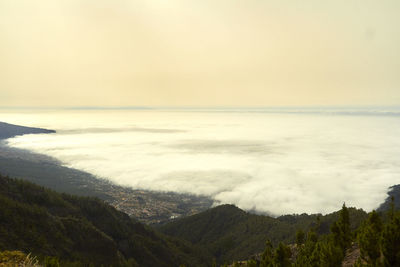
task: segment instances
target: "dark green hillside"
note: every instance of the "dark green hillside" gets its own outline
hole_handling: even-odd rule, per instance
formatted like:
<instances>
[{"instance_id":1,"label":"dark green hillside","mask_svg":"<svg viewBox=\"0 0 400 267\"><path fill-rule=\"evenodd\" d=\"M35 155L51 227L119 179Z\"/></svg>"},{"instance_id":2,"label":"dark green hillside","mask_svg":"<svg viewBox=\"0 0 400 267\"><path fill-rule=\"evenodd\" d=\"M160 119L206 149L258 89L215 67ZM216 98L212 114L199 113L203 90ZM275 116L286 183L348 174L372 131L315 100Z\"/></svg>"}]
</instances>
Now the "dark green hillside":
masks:
<instances>
[{"instance_id":1,"label":"dark green hillside","mask_svg":"<svg viewBox=\"0 0 400 267\"><path fill-rule=\"evenodd\" d=\"M236 260L250 260L251 266L291 266L341 266L344 261L354 263L358 258L358 264L384 262L384 266L397 266L398 262L400 217L390 208L384 225L381 221L380 214L372 212L369 216L363 211L343 206L341 211L325 215L287 215L276 218L266 216L250 214L232 205L223 205L193 216L180 219L160 227L162 234L132 219L124 213L118 211L109 205L93 197L81 197L58 193L30 183L0 176L0 252L20 250L38 256L41 262L54 260L44 256L56 257L61 262L61 266L102 266L178 266L182 264L189 266L210 266L213 256L220 263L231 263ZM353 258L348 259L349 251L355 253Z\"/></svg>"},{"instance_id":2,"label":"dark green hillside","mask_svg":"<svg viewBox=\"0 0 400 267\"><path fill-rule=\"evenodd\" d=\"M350 211L344 204L341 210L337 213L338 217L330 226L330 234L320 235L316 232L317 228L311 228L308 232L300 231L296 232L296 243L289 244L285 244L281 242L278 246L274 245L267 239L263 252L239 264L237 262L232 266L265 267L276 267L280 266L289 267L320 267L318 266L335 267L351 266L358 267L389 267L400 266L400 213L394 210L394 203L392 203L390 208L386 214L379 213L375 211L370 212L368 218L363 221L356 231L352 230Z\"/></svg>"},{"instance_id":3,"label":"dark green hillside","mask_svg":"<svg viewBox=\"0 0 400 267\"><path fill-rule=\"evenodd\" d=\"M19 150L17 156L2 155L0 151L0 172L9 176L23 179L52 189L58 192L84 196L95 196L107 201L111 197L104 193L109 188L112 186L108 181L97 179L93 176L84 172L63 166L57 162L49 160L40 160L40 155L22 151L21 153ZM0 149L9 149L0 146Z\"/></svg>"},{"instance_id":4,"label":"dark green hillside","mask_svg":"<svg viewBox=\"0 0 400 267\"><path fill-rule=\"evenodd\" d=\"M180 219L160 227L160 229L163 233L184 239L196 245L207 247L210 253L214 255L220 263L247 259L252 255L260 252L264 250L266 240L269 239L276 246L279 242L294 243L296 231L300 229L306 231L311 228L316 229L319 234L329 234L331 224L339 218L338 212L333 213L325 216L315 215L287 215L275 218L259 215L249 214L232 205L222 205L196 215ZM367 216L364 211L350 208L351 228L355 230Z\"/></svg>"},{"instance_id":5,"label":"dark green hillside","mask_svg":"<svg viewBox=\"0 0 400 267\"><path fill-rule=\"evenodd\" d=\"M96 265L161 266L178 266L182 263L192 266L202 266L203 260L199 251L195 251L191 246L181 241L167 237L154 231L107 204L95 198L73 196L65 194L60 194L33 184L0 176L0 251L7 250L19 250L39 256L45 255L58 257L63 263L69 262L92 263ZM205 257L205 262L211 262L209 258Z\"/></svg>"},{"instance_id":6,"label":"dark green hillside","mask_svg":"<svg viewBox=\"0 0 400 267\"><path fill-rule=\"evenodd\" d=\"M396 210L400 210L400 185L394 185L389 188L388 196L385 201L386 202L382 203L378 209L378 211L385 211L390 209L391 205L392 197L394 201L394 206Z\"/></svg>"},{"instance_id":7,"label":"dark green hillside","mask_svg":"<svg viewBox=\"0 0 400 267\"><path fill-rule=\"evenodd\" d=\"M10 138L14 136L26 134L50 133L55 133L55 131L53 130L49 130L40 128L36 128L20 126L6 123L2 122L0 122L0 139L5 139Z\"/></svg>"}]
</instances>

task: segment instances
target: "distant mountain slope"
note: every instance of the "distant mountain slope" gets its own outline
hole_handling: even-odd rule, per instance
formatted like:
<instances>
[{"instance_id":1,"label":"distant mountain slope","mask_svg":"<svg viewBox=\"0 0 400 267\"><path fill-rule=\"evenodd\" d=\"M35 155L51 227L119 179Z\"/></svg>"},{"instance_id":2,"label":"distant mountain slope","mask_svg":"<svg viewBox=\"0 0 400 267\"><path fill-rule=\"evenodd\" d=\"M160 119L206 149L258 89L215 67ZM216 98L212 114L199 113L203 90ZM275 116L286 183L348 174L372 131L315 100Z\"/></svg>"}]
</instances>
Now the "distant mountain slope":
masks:
<instances>
[{"instance_id":1,"label":"distant mountain slope","mask_svg":"<svg viewBox=\"0 0 400 267\"><path fill-rule=\"evenodd\" d=\"M400 184L389 187L388 196L385 201L386 202L382 203L378 209L378 211L384 211L389 210L391 206L392 198L393 196L394 203L394 207L396 210L400 210Z\"/></svg>"},{"instance_id":2,"label":"distant mountain slope","mask_svg":"<svg viewBox=\"0 0 400 267\"><path fill-rule=\"evenodd\" d=\"M21 126L0 122L0 139L5 139L13 137L18 135L29 134L50 133L55 133L55 131L53 130L49 130L40 128L36 128Z\"/></svg>"},{"instance_id":3,"label":"distant mountain slope","mask_svg":"<svg viewBox=\"0 0 400 267\"><path fill-rule=\"evenodd\" d=\"M111 199L105 193L104 189L112 186L108 181L98 179L92 175L81 171L63 166L59 162L48 160L40 160L41 155L23 151L16 155L10 155L1 151L9 148L0 147L0 173L12 177L20 178L34 183L43 186L47 187L61 193L66 193L85 196L95 196L105 200Z\"/></svg>"},{"instance_id":4,"label":"distant mountain slope","mask_svg":"<svg viewBox=\"0 0 400 267\"><path fill-rule=\"evenodd\" d=\"M287 215L276 218L266 216L250 214L232 205L222 205L204 212L188 217L177 220L160 227L160 229L163 233L187 240L193 244L206 247L219 263L230 262L233 260L243 260L248 259L250 255L262 252L264 249L266 240L270 239L275 245L280 242L293 243L295 238L295 234L298 229L308 230L312 227L317 229L320 234L325 234L329 233L329 228L332 223L338 219L338 211L325 216L317 215ZM363 211L351 208L349 209L353 229L357 228L368 215Z\"/></svg>"},{"instance_id":5,"label":"distant mountain slope","mask_svg":"<svg viewBox=\"0 0 400 267\"><path fill-rule=\"evenodd\" d=\"M182 262L189 266L205 266L205 262L211 262L210 258L199 250L195 250L192 246L176 239L169 238L132 219L124 213L118 211L109 205L95 198L73 196L65 194L60 194L28 182L7 178L0 175L0 250L19 250L36 255L56 256L66 265L76 261L85 264L91 263L97 266L101 265L126 266L179 266Z\"/></svg>"}]
</instances>

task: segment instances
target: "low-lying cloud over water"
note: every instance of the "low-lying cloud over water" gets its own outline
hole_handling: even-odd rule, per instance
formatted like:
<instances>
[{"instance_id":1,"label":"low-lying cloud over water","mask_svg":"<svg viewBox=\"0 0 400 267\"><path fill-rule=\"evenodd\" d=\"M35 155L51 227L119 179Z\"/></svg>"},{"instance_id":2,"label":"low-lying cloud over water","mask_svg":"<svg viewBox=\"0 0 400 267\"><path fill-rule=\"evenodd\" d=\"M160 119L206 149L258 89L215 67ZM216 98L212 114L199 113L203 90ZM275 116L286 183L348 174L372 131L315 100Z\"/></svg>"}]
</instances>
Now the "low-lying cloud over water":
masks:
<instances>
[{"instance_id":1,"label":"low-lying cloud over water","mask_svg":"<svg viewBox=\"0 0 400 267\"><path fill-rule=\"evenodd\" d=\"M344 200L348 205L370 210L376 208L385 199L388 186L400 183L400 115L395 112L372 112L364 113L359 111L311 112L262 112L258 110L247 112L224 110L216 112L196 111L161 111L97 110L93 111L49 111L37 114L28 113L22 114L4 113L1 120L11 123L55 129L58 134L40 135L27 135L7 140L10 146L27 149L55 157L67 166L83 170L108 179L116 183L136 188L207 195L211 197L218 203L232 203L244 209L269 213L273 215L308 212L314 213L318 212L325 213L339 209Z\"/></svg>"}]
</instances>

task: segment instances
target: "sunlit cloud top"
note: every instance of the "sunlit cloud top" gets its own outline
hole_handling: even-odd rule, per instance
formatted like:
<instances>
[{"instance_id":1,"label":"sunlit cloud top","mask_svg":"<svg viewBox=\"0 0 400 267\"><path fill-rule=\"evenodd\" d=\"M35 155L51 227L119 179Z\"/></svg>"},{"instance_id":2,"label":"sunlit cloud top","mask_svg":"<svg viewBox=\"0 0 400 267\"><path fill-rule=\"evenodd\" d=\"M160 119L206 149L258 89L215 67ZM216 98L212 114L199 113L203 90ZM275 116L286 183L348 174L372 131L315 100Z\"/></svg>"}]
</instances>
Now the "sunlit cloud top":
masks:
<instances>
[{"instance_id":1,"label":"sunlit cloud top","mask_svg":"<svg viewBox=\"0 0 400 267\"><path fill-rule=\"evenodd\" d=\"M357 113L340 114L216 112L115 111L62 111L53 112L1 114L5 121L20 122L29 122L31 126L48 128L57 130L56 134L25 135L6 140L8 146L28 150L56 158L65 166L82 170L120 185L147 190L205 195L214 200L215 204L226 203L234 204L243 209L277 215L297 213L329 213L339 209L342 203L369 211L376 208L386 199L388 187L400 183L400 138L400 115L389 114L376 116Z\"/></svg>"},{"instance_id":2,"label":"sunlit cloud top","mask_svg":"<svg viewBox=\"0 0 400 267\"><path fill-rule=\"evenodd\" d=\"M139 1L117 0L110 1L46 0L39 1L21 0L0 1L0 106L116 106L121 105L214 106L367 105L394 105L400 103L400 16L400 1L279 1L233 0L169 1L153 0Z\"/></svg>"}]
</instances>

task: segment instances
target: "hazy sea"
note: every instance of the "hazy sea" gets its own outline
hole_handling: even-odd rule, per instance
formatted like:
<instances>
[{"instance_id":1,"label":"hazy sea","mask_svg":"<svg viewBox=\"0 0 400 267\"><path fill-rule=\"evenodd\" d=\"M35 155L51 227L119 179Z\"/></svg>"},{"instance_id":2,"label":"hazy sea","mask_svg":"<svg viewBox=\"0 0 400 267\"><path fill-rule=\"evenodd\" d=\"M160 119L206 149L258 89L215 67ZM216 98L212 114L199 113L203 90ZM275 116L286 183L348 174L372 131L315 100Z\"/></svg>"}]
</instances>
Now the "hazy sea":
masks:
<instances>
[{"instance_id":1,"label":"hazy sea","mask_svg":"<svg viewBox=\"0 0 400 267\"><path fill-rule=\"evenodd\" d=\"M326 213L339 209L343 203L370 211L384 201L388 187L400 183L400 108L353 109L349 108L320 109L316 108L246 109L121 109L19 110L0 110L0 121L27 126L55 129L57 134L26 135L6 140L8 146L26 149L58 158L65 166L83 170L118 184L140 189L180 192L205 195L214 199L216 203L232 203L243 209L269 213L273 215L296 213Z\"/></svg>"}]
</instances>

